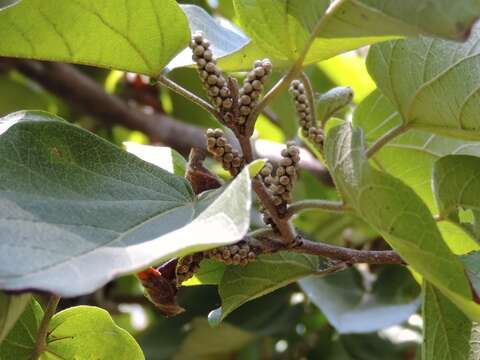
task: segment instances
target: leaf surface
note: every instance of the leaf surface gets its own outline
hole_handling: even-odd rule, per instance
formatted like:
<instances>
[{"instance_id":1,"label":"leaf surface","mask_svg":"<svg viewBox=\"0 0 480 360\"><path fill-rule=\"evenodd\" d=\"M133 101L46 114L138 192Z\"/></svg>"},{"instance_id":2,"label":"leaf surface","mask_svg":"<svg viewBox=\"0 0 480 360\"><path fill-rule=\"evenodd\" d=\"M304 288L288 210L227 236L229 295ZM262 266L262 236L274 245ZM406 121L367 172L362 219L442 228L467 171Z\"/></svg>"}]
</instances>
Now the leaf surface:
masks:
<instances>
[{"instance_id":1,"label":"leaf surface","mask_svg":"<svg viewBox=\"0 0 480 360\"><path fill-rule=\"evenodd\" d=\"M365 156L365 146L362 129L353 127L349 122L329 130L326 146L326 159L335 182L344 199L356 212L364 220L377 230L412 268L437 287L469 316L473 319L480 319L480 306L473 302L472 293L461 262L451 251L443 239L429 210L414 191L399 180L387 174L378 171L371 166Z\"/></svg>"},{"instance_id":2,"label":"leaf surface","mask_svg":"<svg viewBox=\"0 0 480 360\"><path fill-rule=\"evenodd\" d=\"M248 230L251 193L249 171L247 167L228 187L203 194L196 198L186 180L145 162L86 131L44 113L36 112L20 112L0 120L0 156L2 160L0 167L0 288L9 290L38 289L53 292L63 296L74 296L91 292L117 276L134 272L176 256L180 256L240 240Z\"/></svg>"},{"instance_id":3,"label":"leaf surface","mask_svg":"<svg viewBox=\"0 0 480 360\"><path fill-rule=\"evenodd\" d=\"M189 30L186 16L174 0L128 0L120 3L113 1L77 0L73 1L55 0L24 0L17 5L0 12L0 56L4 56L67 62L124 70L156 76L178 52L187 46L189 39Z\"/></svg>"},{"instance_id":4,"label":"leaf surface","mask_svg":"<svg viewBox=\"0 0 480 360\"><path fill-rule=\"evenodd\" d=\"M16 295L7 294L3 292L0 292L0 344L1 344L23 312L31 299L31 295L28 293Z\"/></svg>"}]
</instances>

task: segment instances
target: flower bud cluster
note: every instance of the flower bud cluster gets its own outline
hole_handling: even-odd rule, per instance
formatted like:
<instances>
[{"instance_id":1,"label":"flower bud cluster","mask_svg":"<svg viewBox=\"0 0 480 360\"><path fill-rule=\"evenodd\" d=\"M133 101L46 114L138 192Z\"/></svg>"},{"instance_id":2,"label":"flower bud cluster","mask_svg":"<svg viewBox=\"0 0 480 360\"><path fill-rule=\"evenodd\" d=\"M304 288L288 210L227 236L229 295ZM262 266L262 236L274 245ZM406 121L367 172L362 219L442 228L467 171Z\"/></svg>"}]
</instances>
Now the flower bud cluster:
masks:
<instances>
[{"instance_id":1,"label":"flower bud cluster","mask_svg":"<svg viewBox=\"0 0 480 360\"><path fill-rule=\"evenodd\" d=\"M200 266L200 262L204 259L204 253L194 253L184 257L179 260L177 265L176 272L177 286L180 286L183 282L188 280L193 277L195 273L199 270Z\"/></svg>"},{"instance_id":2,"label":"flower bud cluster","mask_svg":"<svg viewBox=\"0 0 480 360\"><path fill-rule=\"evenodd\" d=\"M253 69L246 75L243 84L239 91L239 110L238 125L244 125L248 117L253 110L257 103L263 90L264 85L272 71L272 62L268 59L254 61Z\"/></svg>"},{"instance_id":3,"label":"flower bud cluster","mask_svg":"<svg viewBox=\"0 0 480 360\"><path fill-rule=\"evenodd\" d=\"M318 149L323 149L324 138L324 134L322 129L316 126L315 119L313 119L312 110L309 103L304 84L300 80L295 80L291 82L289 91L294 99L295 103L296 110L299 117L299 123L301 127L303 135L311 141Z\"/></svg>"},{"instance_id":4,"label":"flower bud cluster","mask_svg":"<svg viewBox=\"0 0 480 360\"><path fill-rule=\"evenodd\" d=\"M205 252L205 257L223 262L228 265L246 265L250 262L256 260L256 249L248 244L245 240L243 240L235 244L218 248L213 249Z\"/></svg>"},{"instance_id":5,"label":"flower bud cluster","mask_svg":"<svg viewBox=\"0 0 480 360\"><path fill-rule=\"evenodd\" d=\"M234 176L238 174L242 168L244 162L242 157L237 152L233 150L226 137L221 129L208 129L206 134L207 136L207 150L213 155L214 159L221 163L224 169L230 172Z\"/></svg>"},{"instance_id":6,"label":"flower bud cluster","mask_svg":"<svg viewBox=\"0 0 480 360\"><path fill-rule=\"evenodd\" d=\"M220 111L224 115L224 119L227 124L231 122L233 117L231 113L233 105L233 100L232 95L226 80L217 64L210 47L211 45L209 41L205 39L202 32L195 32L192 37L192 40L190 44L193 54L192 58L197 65L197 69L205 89L212 102Z\"/></svg>"}]
</instances>

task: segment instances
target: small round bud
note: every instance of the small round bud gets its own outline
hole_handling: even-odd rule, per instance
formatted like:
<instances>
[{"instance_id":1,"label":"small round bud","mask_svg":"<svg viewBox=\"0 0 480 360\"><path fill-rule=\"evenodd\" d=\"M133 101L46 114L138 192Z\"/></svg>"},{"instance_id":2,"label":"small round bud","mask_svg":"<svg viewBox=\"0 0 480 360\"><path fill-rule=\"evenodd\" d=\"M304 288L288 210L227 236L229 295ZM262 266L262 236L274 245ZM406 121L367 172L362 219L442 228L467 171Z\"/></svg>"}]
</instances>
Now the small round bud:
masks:
<instances>
[{"instance_id":1,"label":"small round bud","mask_svg":"<svg viewBox=\"0 0 480 360\"><path fill-rule=\"evenodd\" d=\"M211 51L210 50L206 50L203 54L203 56L205 60L209 61L213 59L213 55Z\"/></svg>"},{"instance_id":2,"label":"small round bud","mask_svg":"<svg viewBox=\"0 0 480 360\"><path fill-rule=\"evenodd\" d=\"M193 49L193 53L197 56L202 56L205 50L205 48L203 46L199 45L197 46Z\"/></svg>"},{"instance_id":3,"label":"small round bud","mask_svg":"<svg viewBox=\"0 0 480 360\"><path fill-rule=\"evenodd\" d=\"M266 75L264 74L266 73L264 69L262 68L264 67L257 67L254 71L254 73L257 78L260 78Z\"/></svg>"},{"instance_id":4,"label":"small round bud","mask_svg":"<svg viewBox=\"0 0 480 360\"><path fill-rule=\"evenodd\" d=\"M233 105L233 100L230 98L228 98L223 101L222 106L225 109L231 109Z\"/></svg>"},{"instance_id":5,"label":"small round bud","mask_svg":"<svg viewBox=\"0 0 480 360\"><path fill-rule=\"evenodd\" d=\"M242 95L240 98L240 104L245 105L249 105L251 103L251 99L250 96L246 95Z\"/></svg>"},{"instance_id":6,"label":"small round bud","mask_svg":"<svg viewBox=\"0 0 480 360\"><path fill-rule=\"evenodd\" d=\"M285 176L281 176L279 180L280 184L284 185L288 185L290 183L290 179L289 177L284 175Z\"/></svg>"},{"instance_id":7,"label":"small round bud","mask_svg":"<svg viewBox=\"0 0 480 360\"><path fill-rule=\"evenodd\" d=\"M241 106L240 109L240 113L245 116L250 114L251 110L251 108L247 106Z\"/></svg>"},{"instance_id":8,"label":"small round bud","mask_svg":"<svg viewBox=\"0 0 480 360\"><path fill-rule=\"evenodd\" d=\"M217 79L218 79L216 75L212 74L213 75L209 75L207 79L207 83L211 85L215 85L217 83Z\"/></svg>"},{"instance_id":9,"label":"small round bud","mask_svg":"<svg viewBox=\"0 0 480 360\"><path fill-rule=\"evenodd\" d=\"M262 83L258 80L254 80L252 83L252 85L253 89L257 90L261 90L262 88Z\"/></svg>"}]
</instances>

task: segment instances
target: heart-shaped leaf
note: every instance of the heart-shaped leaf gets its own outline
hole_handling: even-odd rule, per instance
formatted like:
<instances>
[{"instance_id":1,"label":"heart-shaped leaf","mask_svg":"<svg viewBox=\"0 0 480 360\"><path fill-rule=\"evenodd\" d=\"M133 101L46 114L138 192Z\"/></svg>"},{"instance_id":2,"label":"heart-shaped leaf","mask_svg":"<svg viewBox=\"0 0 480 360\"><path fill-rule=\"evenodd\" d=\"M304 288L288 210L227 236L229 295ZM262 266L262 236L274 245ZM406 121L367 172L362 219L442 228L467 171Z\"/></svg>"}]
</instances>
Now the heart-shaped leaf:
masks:
<instances>
[{"instance_id":1,"label":"heart-shaped leaf","mask_svg":"<svg viewBox=\"0 0 480 360\"><path fill-rule=\"evenodd\" d=\"M95 358L104 359L112 358L130 360L140 360L144 359L142 351L132 336L126 331L116 325L107 311L96 307L86 306L79 306L70 308L55 314L49 322L45 349L41 356L47 358L78 359L91 359ZM37 335L43 316L43 311L41 307L36 301L32 300L21 317L0 348L0 358L5 359L27 360L31 358Z\"/></svg>"},{"instance_id":2,"label":"heart-shaped leaf","mask_svg":"<svg viewBox=\"0 0 480 360\"><path fill-rule=\"evenodd\" d=\"M467 42L461 43L423 37L416 39L395 41L377 45L371 48L367 61L368 70L380 89L390 100L398 111L402 122L412 127L422 128L432 132L470 139L480 139L480 122L477 115L477 110L480 103L480 95L478 91L479 75L476 69L480 64L480 48L478 44L480 36L480 27L476 26Z\"/></svg>"},{"instance_id":3,"label":"heart-shaped leaf","mask_svg":"<svg viewBox=\"0 0 480 360\"><path fill-rule=\"evenodd\" d=\"M174 0L139 0L134 3L102 2L91 0L66 1L62 0L24 0L17 5L0 12L0 56L6 56L77 63L142 73L154 76L158 75L169 61L181 50L187 46L189 39L188 22L183 12Z\"/></svg>"},{"instance_id":4,"label":"heart-shaped leaf","mask_svg":"<svg viewBox=\"0 0 480 360\"><path fill-rule=\"evenodd\" d=\"M320 308L322 312L328 319L330 324L340 333L364 333L376 331L404 322L415 312L420 304L418 292L404 296L401 292L413 283L408 271L401 269L395 269L391 271L386 270L388 274L381 275L372 292L367 292L360 286L357 275L354 270L350 270L322 277L311 276L299 281L300 285L312 302ZM391 289L381 289L388 284L390 284Z\"/></svg>"},{"instance_id":5,"label":"heart-shaped leaf","mask_svg":"<svg viewBox=\"0 0 480 360\"><path fill-rule=\"evenodd\" d=\"M461 262L451 251L443 239L429 210L414 191L399 180L385 173L379 172L370 165L365 155L365 146L362 129L353 127L349 122L331 129L328 133L326 148L326 159L337 187L345 201L351 206L359 216L377 230L412 268L437 287L469 316L473 319L480 319L480 305L474 304L471 290Z\"/></svg>"},{"instance_id":6,"label":"heart-shaped leaf","mask_svg":"<svg viewBox=\"0 0 480 360\"><path fill-rule=\"evenodd\" d=\"M424 325L423 326L424 341L422 343L422 360L435 360L439 359L452 360L465 360L469 359L469 342L471 333L472 323L454 304L432 285L428 283L423 283L423 305L422 312Z\"/></svg>"},{"instance_id":7,"label":"heart-shaped leaf","mask_svg":"<svg viewBox=\"0 0 480 360\"><path fill-rule=\"evenodd\" d=\"M257 58L270 57L277 68L287 66L297 60L305 46L314 38L304 64L314 63L362 46L404 36L416 36L422 34L429 34L450 39L464 39L468 34L473 22L480 12L480 5L474 0L459 0L454 7L446 0L434 3L428 0L412 0L399 2L395 0L341 0L333 2L326 0L309 0L305 1L285 0L263 0L259 1L245 0L234 0L235 8L243 28L254 42L232 55L228 64L235 62L239 67L241 60L249 59L249 63Z\"/></svg>"},{"instance_id":8,"label":"heart-shaped leaf","mask_svg":"<svg viewBox=\"0 0 480 360\"><path fill-rule=\"evenodd\" d=\"M236 266L230 266L226 269L219 285L218 289L222 302L222 306L209 314L209 322L212 324L218 324L229 314L243 304L247 302L267 294L298 280L299 278L313 274L319 270L319 261L318 257L307 255L285 252L280 252L273 255L264 255L259 257L256 261L251 263L244 267Z\"/></svg>"},{"instance_id":9,"label":"heart-shaped leaf","mask_svg":"<svg viewBox=\"0 0 480 360\"><path fill-rule=\"evenodd\" d=\"M31 295L28 293L17 295L11 295L0 291L0 345L4 339L7 335L23 312L30 301Z\"/></svg>"},{"instance_id":10,"label":"heart-shaped leaf","mask_svg":"<svg viewBox=\"0 0 480 360\"><path fill-rule=\"evenodd\" d=\"M248 229L251 200L249 169L245 169L228 187L204 194L196 198L186 180L147 163L90 133L44 113L36 112L21 112L4 118L0 123L0 153L0 288L9 290L36 289L54 292L63 296L74 296L91 292L116 276L137 271L170 258L235 242L241 239Z\"/></svg>"},{"instance_id":11,"label":"heart-shaped leaf","mask_svg":"<svg viewBox=\"0 0 480 360\"><path fill-rule=\"evenodd\" d=\"M480 142L468 141L434 134L417 129L410 129L409 131L386 144L381 150L374 155L374 161L380 168L411 186L434 213L438 212L435 202L431 184L433 168L435 161L449 154L464 154L480 156ZM389 99L377 89L365 99L354 111L353 123L363 129L367 143L372 143L394 127L401 124L401 117Z\"/></svg>"}]
</instances>

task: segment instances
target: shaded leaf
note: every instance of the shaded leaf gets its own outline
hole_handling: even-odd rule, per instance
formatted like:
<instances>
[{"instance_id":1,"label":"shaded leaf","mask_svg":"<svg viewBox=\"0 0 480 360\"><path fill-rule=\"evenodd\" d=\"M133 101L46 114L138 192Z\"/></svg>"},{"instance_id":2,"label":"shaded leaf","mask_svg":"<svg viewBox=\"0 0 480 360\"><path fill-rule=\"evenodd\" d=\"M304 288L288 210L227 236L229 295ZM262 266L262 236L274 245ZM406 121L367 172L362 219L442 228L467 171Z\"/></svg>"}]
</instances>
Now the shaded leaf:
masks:
<instances>
[{"instance_id":1,"label":"shaded leaf","mask_svg":"<svg viewBox=\"0 0 480 360\"><path fill-rule=\"evenodd\" d=\"M0 345L0 358L3 360L25 360L30 359L36 342L36 335L43 317L43 311L40 305L34 300L29 302L21 316L6 338Z\"/></svg>"},{"instance_id":2,"label":"shaded leaf","mask_svg":"<svg viewBox=\"0 0 480 360\"><path fill-rule=\"evenodd\" d=\"M480 306L473 302L471 290L462 265L458 258L452 253L444 241L428 208L410 188L400 181L371 167L365 155L365 145L361 128L353 128L351 124L346 123L329 130L326 146L326 159L336 184L344 199L355 210L358 215L376 229L412 268L437 287L469 316L474 320L480 318Z\"/></svg>"},{"instance_id":3,"label":"shaded leaf","mask_svg":"<svg viewBox=\"0 0 480 360\"><path fill-rule=\"evenodd\" d=\"M116 276L137 271L170 258L235 242L242 238L248 229L251 200L250 180L247 168L229 186L196 198L186 180L145 162L86 131L44 113L34 112L20 112L3 119L0 126L5 131L0 137L0 210L0 288L12 290L31 288L49 291L65 296L73 296L91 292Z\"/></svg>"},{"instance_id":4,"label":"shaded leaf","mask_svg":"<svg viewBox=\"0 0 480 360\"><path fill-rule=\"evenodd\" d=\"M461 256L461 259L465 266L467 274L468 275L473 289L476 293L479 301L480 301L480 251L475 251L468 254Z\"/></svg>"},{"instance_id":5,"label":"shaded leaf","mask_svg":"<svg viewBox=\"0 0 480 360\"><path fill-rule=\"evenodd\" d=\"M90 0L67 1L59 0L24 0L15 6L0 12L0 36L3 40L0 45L0 55L5 56L69 62L130 71L156 76L173 57L188 44L189 38L188 22L183 12L174 0L147 1L143 0L133 3L101 2Z\"/></svg>"},{"instance_id":6,"label":"shaded leaf","mask_svg":"<svg viewBox=\"0 0 480 360\"><path fill-rule=\"evenodd\" d=\"M29 293L16 295L0 292L0 345L22 314L29 302L30 302L31 296Z\"/></svg>"},{"instance_id":7,"label":"shaded leaf","mask_svg":"<svg viewBox=\"0 0 480 360\"><path fill-rule=\"evenodd\" d=\"M238 266L229 266L225 271L218 288L219 293L222 300L222 306L209 314L209 322L212 324L218 324L229 314L244 303L274 291L291 283L302 277L313 274L318 271L319 263L318 257L307 255L285 252L280 252L273 255L262 255L255 261L244 267Z\"/></svg>"},{"instance_id":8,"label":"shaded leaf","mask_svg":"<svg viewBox=\"0 0 480 360\"><path fill-rule=\"evenodd\" d=\"M200 269L196 272L192 278L182 283L182 286L205 285L217 285L220 283L226 268L225 263L219 261L208 259L204 259L200 264Z\"/></svg>"},{"instance_id":9,"label":"shaded leaf","mask_svg":"<svg viewBox=\"0 0 480 360\"><path fill-rule=\"evenodd\" d=\"M207 360L226 360L231 359L232 354L239 350L255 338L253 334L236 327L227 323L222 323L217 327L213 328L209 325L207 320L203 318L197 318L193 320L191 333L186 338L180 348L178 353L175 355L174 360L188 360L192 359Z\"/></svg>"},{"instance_id":10,"label":"shaded leaf","mask_svg":"<svg viewBox=\"0 0 480 360\"><path fill-rule=\"evenodd\" d=\"M450 154L466 154L480 156L480 142L467 141L439 135L416 129L412 129L396 138L384 146L374 157L374 163L381 169L401 180L415 190L415 191L435 214L437 210L432 189L432 178L433 166L436 160ZM401 124L401 118L398 112L388 98L383 95L380 91L376 90L371 94L355 109L353 122L356 126L360 126L364 130L366 141L372 143L395 126Z\"/></svg>"},{"instance_id":11,"label":"shaded leaf","mask_svg":"<svg viewBox=\"0 0 480 360\"><path fill-rule=\"evenodd\" d=\"M480 66L478 40L480 36L480 26L475 26L467 43L461 43L423 37L416 39L395 41L378 45L371 48L367 61L368 70L383 93L390 99L401 116L402 122L413 127L422 128L432 132L465 138L480 139L480 125L477 114L480 99L478 89L478 73L475 69Z\"/></svg>"},{"instance_id":12,"label":"shaded leaf","mask_svg":"<svg viewBox=\"0 0 480 360\"><path fill-rule=\"evenodd\" d=\"M464 360L468 359L470 334L471 334L472 322L447 298L431 284L424 282L423 287L423 307L422 312L424 324L424 340L422 344L422 360L435 360L439 359L452 360Z\"/></svg>"},{"instance_id":13,"label":"shaded leaf","mask_svg":"<svg viewBox=\"0 0 480 360\"><path fill-rule=\"evenodd\" d=\"M8 7L13 6L19 3L22 0L0 0L0 10L2 10Z\"/></svg>"},{"instance_id":14,"label":"shaded leaf","mask_svg":"<svg viewBox=\"0 0 480 360\"><path fill-rule=\"evenodd\" d=\"M375 284L377 285L372 292L367 292L359 285L358 276L353 269L322 277L308 277L299 281L300 286L306 293L312 302L320 308L323 313L339 333L366 333L380 330L384 328L404 322L415 312L421 303L415 294L407 296L398 294L402 288L412 283L411 278L406 270L400 269L389 271L388 276L381 277ZM387 289L389 283L391 288Z\"/></svg>"}]
</instances>

